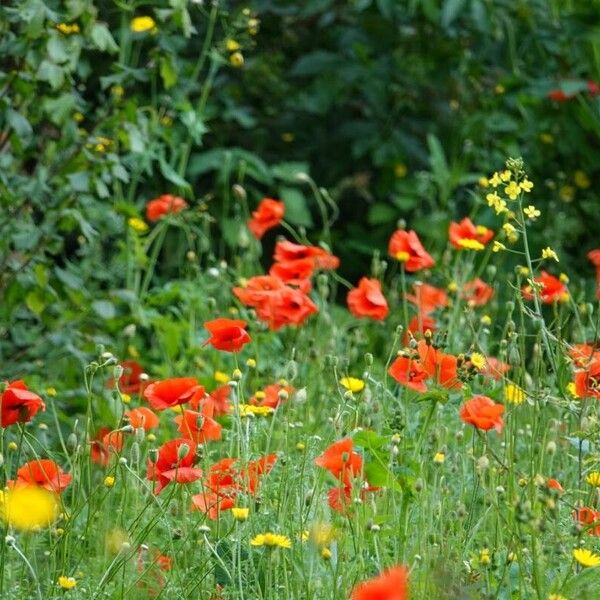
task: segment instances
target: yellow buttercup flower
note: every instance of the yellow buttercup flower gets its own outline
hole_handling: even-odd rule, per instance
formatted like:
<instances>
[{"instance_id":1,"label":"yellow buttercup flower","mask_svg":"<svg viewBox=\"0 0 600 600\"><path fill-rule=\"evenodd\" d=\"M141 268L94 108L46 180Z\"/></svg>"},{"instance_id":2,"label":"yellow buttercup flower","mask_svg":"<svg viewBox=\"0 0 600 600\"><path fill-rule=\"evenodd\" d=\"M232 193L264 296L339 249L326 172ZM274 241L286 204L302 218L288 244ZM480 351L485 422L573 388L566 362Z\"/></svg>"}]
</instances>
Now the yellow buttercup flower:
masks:
<instances>
[{"instance_id":1,"label":"yellow buttercup flower","mask_svg":"<svg viewBox=\"0 0 600 600\"><path fill-rule=\"evenodd\" d=\"M588 549L580 548L573 550L573 557L578 563L584 567L595 567L600 566L600 556Z\"/></svg>"},{"instance_id":2,"label":"yellow buttercup flower","mask_svg":"<svg viewBox=\"0 0 600 600\"><path fill-rule=\"evenodd\" d=\"M152 17L148 16L142 16L133 18L130 24L131 31L135 33L142 33L155 30L156 28L156 23Z\"/></svg>"},{"instance_id":3,"label":"yellow buttercup flower","mask_svg":"<svg viewBox=\"0 0 600 600\"><path fill-rule=\"evenodd\" d=\"M551 259L557 261L555 262L559 262L559 258L556 252L550 247L547 247L542 250L542 259Z\"/></svg>"},{"instance_id":4,"label":"yellow buttercup flower","mask_svg":"<svg viewBox=\"0 0 600 600\"><path fill-rule=\"evenodd\" d=\"M65 23L61 23L56 25L56 29L62 33L68 35L74 34L80 32L80 28L77 23L69 24Z\"/></svg>"},{"instance_id":5,"label":"yellow buttercup flower","mask_svg":"<svg viewBox=\"0 0 600 600\"><path fill-rule=\"evenodd\" d=\"M504 389L504 398L508 403L518 405L522 404L525 401L526 395L525 391L520 387L513 383L508 383Z\"/></svg>"},{"instance_id":6,"label":"yellow buttercup flower","mask_svg":"<svg viewBox=\"0 0 600 600\"><path fill-rule=\"evenodd\" d=\"M58 579L58 583L59 587L65 590L69 590L74 588L75 586L76 588L77 583L74 577L60 576Z\"/></svg>"},{"instance_id":7,"label":"yellow buttercup flower","mask_svg":"<svg viewBox=\"0 0 600 600\"><path fill-rule=\"evenodd\" d=\"M470 361L473 366L477 369L480 370L484 368L486 364L486 360L484 356L477 352L475 352L471 354Z\"/></svg>"},{"instance_id":8,"label":"yellow buttercup flower","mask_svg":"<svg viewBox=\"0 0 600 600\"><path fill-rule=\"evenodd\" d=\"M232 514L235 520L240 521L244 521L248 519L249 515L249 508L235 507L231 509Z\"/></svg>"},{"instance_id":9,"label":"yellow buttercup flower","mask_svg":"<svg viewBox=\"0 0 600 600\"><path fill-rule=\"evenodd\" d=\"M233 67L238 68L242 67L244 63L244 58L242 53L238 51L231 54L229 58L229 62Z\"/></svg>"},{"instance_id":10,"label":"yellow buttercup flower","mask_svg":"<svg viewBox=\"0 0 600 600\"><path fill-rule=\"evenodd\" d=\"M521 191L520 185L515 182L516 181L511 181L504 189L504 193L512 200L516 200L518 197Z\"/></svg>"},{"instance_id":11,"label":"yellow buttercup flower","mask_svg":"<svg viewBox=\"0 0 600 600\"><path fill-rule=\"evenodd\" d=\"M287 549L291 548L291 540L286 536L278 534L272 533L266 533L262 534L259 534L253 538L249 543L253 546L265 546L275 548L283 548Z\"/></svg>"},{"instance_id":12,"label":"yellow buttercup flower","mask_svg":"<svg viewBox=\"0 0 600 600\"><path fill-rule=\"evenodd\" d=\"M340 385L351 392L359 392L363 390L365 386L365 382L361 379L356 378L352 377L345 377L340 380Z\"/></svg>"},{"instance_id":13,"label":"yellow buttercup flower","mask_svg":"<svg viewBox=\"0 0 600 600\"><path fill-rule=\"evenodd\" d=\"M594 487L600 487L600 472L596 471L592 471L594 472L589 473L586 478L586 482L590 485Z\"/></svg>"},{"instance_id":14,"label":"yellow buttercup flower","mask_svg":"<svg viewBox=\"0 0 600 600\"><path fill-rule=\"evenodd\" d=\"M109 475L104 478L104 486L110 488L111 488L114 486L115 482L115 477Z\"/></svg>"},{"instance_id":15,"label":"yellow buttercup flower","mask_svg":"<svg viewBox=\"0 0 600 600\"><path fill-rule=\"evenodd\" d=\"M5 522L16 529L31 531L49 526L58 516L59 503L56 495L39 486L25 486L10 489L0 495L0 515Z\"/></svg>"}]
</instances>

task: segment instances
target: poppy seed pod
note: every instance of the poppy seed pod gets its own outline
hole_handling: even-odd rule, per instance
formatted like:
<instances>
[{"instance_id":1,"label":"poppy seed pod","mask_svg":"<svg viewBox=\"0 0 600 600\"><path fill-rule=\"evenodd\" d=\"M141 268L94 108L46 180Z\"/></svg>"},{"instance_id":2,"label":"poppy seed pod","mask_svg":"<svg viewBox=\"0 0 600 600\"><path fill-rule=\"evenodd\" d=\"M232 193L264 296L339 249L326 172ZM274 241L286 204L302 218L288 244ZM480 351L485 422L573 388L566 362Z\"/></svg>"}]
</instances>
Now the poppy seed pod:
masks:
<instances>
[{"instance_id":1,"label":"poppy seed pod","mask_svg":"<svg viewBox=\"0 0 600 600\"><path fill-rule=\"evenodd\" d=\"M113 369L113 376L115 380L118 380L123 374L124 370L122 366L120 365L116 365Z\"/></svg>"},{"instance_id":2,"label":"poppy seed pod","mask_svg":"<svg viewBox=\"0 0 600 600\"><path fill-rule=\"evenodd\" d=\"M151 463L156 464L158 460L159 453L158 449L155 448L151 448L148 452L148 459L149 459Z\"/></svg>"},{"instance_id":3,"label":"poppy seed pod","mask_svg":"<svg viewBox=\"0 0 600 600\"><path fill-rule=\"evenodd\" d=\"M189 444L183 443L178 447L177 451L177 455L179 460L181 460L185 458L188 454L190 450Z\"/></svg>"}]
</instances>

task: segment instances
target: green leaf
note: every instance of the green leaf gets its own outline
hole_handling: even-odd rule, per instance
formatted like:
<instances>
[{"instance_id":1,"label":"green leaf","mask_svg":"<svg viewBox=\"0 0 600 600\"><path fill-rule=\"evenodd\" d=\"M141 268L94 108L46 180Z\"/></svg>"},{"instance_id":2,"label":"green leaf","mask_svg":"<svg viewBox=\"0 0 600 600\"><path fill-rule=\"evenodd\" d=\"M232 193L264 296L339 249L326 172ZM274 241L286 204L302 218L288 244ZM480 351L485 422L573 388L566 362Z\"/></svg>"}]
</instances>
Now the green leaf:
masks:
<instances>
[{"instance_id":1,"label":"green leaf","mask_svg":"<svg viewBox=\"0 0 600 600\"><path fill-rule=\"evenodd\" d=\"M9 125L19 137L27 139L31 137L33 130L28 120L18 112L12 109L8 109L5 114Z\"/></svg>"},{"instance_id":2,"label":"green leaf","mask_svg":"<svg viewBox=\"0 0 600 600\"><path fill-rule=\"evenodd\" d=\"M309 173L309 167L307 163L301 162L284 162L272 166L272 173L277 178L289 182L298 182L297 176L301 173Z\"/></svg>"},{"instance_id":3,"label":"green leaf","mask_svg":"<svg viewBox=\"0 0 600 600\"><path fill-rule=\"evenodd\" d=\"M46 298L44 292L40 289L34 289L27 294L25 298L25 303L28 309L32 312L38 316L44 311L47 305Z\"/></svg>"},{"instance_id":4,"label":"green leaf","mask_svg":"<svg viewBox=\"0 0 600 600\"><path fill-rule=\"evenodd\" d=\"M441 14L441 23L444 28L448 28L452 23L461 13L465 5L465 0L446 0L444 3Z\"/></svg>"},{"instance_id":5,"label":"green leaf","mask_svg":"<svg viewBox=\"0 0 600 600\"><path fill-rule=\"evenodd\" d=\"M36 74L36 78L41 81L45 81L49 83L53 89L58 89L64 82L64 72L62 68L47 60L43 60L39 66Z\"/></svg>"},{"instance_id":6,"label":"green leaf","mask_svg":"<svg viewBox=\"0 0 600 600\"><path fill-rule=\"evenodd\" d=\"M114 318L116 315L116 308L110 301L106 300L97 300L92 303L92 308L96 314L104 320L108 320Z\"/></svg>"},{"instance_id":7,"label":"green leaf","mask_svg":"<svg viewBox=\"0 0 600 600\"><path fill-rule=\"evenodd\" d=\"M373 431L364 430L357 433L353 438L353 443L356 445L366 449L377 449L389 443L389 437L381 435Z\"/></svg>"},{"instance_id":8,"label":"green leaf","mask_svg":"<svg viewBox=\"0 0 600 600\"><path fill-rule=\"evenodd\" d=\"M43 103L43 109L51 121L57 125L61 125L70 118L75 108L75 96L71 93L66 93L54 98L46 98Z\"/></svg>"},{"instance_id":9,"label":"green leaf","mask_svg":"<svg viewBox=\"0 0 600 600\"><path fill-rule=\"evenodd\" d=\"M54 63L61 64L68 61L70 55L66 39L53 32L47 43L47 52L49 57Z\"/></svg>"},{"instance_id":10,"label":"green leaf","mask_svg":"<svg viewBox=\"0 0 600 600\"><path fill-rule=\"evenodd\" d=\"M398 216L398 212L392 205L381 203L376 203L369 208L367 219L370 225L378 225L388 223L395 220Z\"/></svg>"},{"instance_id":11,"label":"green leaf","mask_svg":"<svg viewBox=\"0 0 600 600\"><path fill-rule=\"evenodd\" d=\"M110 53L115 53L120 50L108 28L104 23L95 23L92 28L90 33L91 39L97 49Z\"/></svg>"},{"instance_id":12,"label":"green leaf","mask_svg":"<svg viewBox=\"0 0 600 600\"><path fill-rule=\"evenodd\" d=\"M190 184L175 171L168 163L165 158L161 156L159 162L161 172L166 179L172 183L177 186L185 189L191 192L191 188Z\"/></svg>"},{"instance_id":13,"label":"green leaf","mask_svg":"<svg viewBox=\"0 0 600 600\"><path fill-rule=\"evenodd\" d=\"M280 189L280 196L285 204L285 220L294 225L308 227L313 226L313 220L304 195L301 191L296 188L284 187Z\"/></svg>"},{"instance_id":14,"label":"green leaf","mask_svg":"<svg viewBox=\"0 0 600 600\"><path fill-rule=\"evenodd\" d=\"M165 89L169 89L174 86L177 81L177 72L173 63L172 57L168 55L165 55L160 57L160 65L159 69L160 73Z\"/></svg>"}]
</instances>

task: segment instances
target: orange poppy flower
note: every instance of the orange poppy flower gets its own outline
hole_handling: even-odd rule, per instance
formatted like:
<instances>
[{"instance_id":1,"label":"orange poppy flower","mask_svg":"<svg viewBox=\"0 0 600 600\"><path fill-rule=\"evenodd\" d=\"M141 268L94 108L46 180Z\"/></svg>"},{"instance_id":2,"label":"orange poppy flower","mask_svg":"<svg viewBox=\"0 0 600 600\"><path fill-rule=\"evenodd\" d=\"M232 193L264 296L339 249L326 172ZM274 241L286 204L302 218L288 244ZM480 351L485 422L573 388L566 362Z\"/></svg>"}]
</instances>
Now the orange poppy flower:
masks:
<instances>
[{"instance_id":1,"label":"orange poppy flower","mask_svg":"<svg viewBox=\"0 0 600 600\"><path fill-rule=\"evenodd\" d=\"M442 308L448 306L448 298L447 293L443 289L424 283L413 283L413 294L406 294L405 298L416 306L418 311L424 314L428 314L432 312L438 307Z\"/></svg>"},{"instance_id":2,"label":"orange poppy flower","mask_svg":"<svg viewBox=\"0 0 600 600\"><path fill-rule=\"evenodd\" d=\"M107 427L101 427L98 431L90 443L90 457L93 462L102 466L107 466L109 462L111 452L119 453L122 449L123 445L123 433L118 431L113 431Z\"/></svg>"},{"instance_id":3,"label":"orange poppy flower","mask_svg":"<svg viewBox=\"0 0 600 600\"><path fill-rule=\"evenodd\" d=\"M198 412L190 410L184 410L183 414L174 418L174 422L178 425L178 429L183 435L192 439L199 444L205 444L209 441L221 440L221 436L222 426L212 418L212 407L204 404L202 412Z\"/></svg>"},{"instance_id":4,"label":"orange poppy flower","mask_svg":"<svg viewBox=\"0 0 600 600\"><path fill-rule=\"evenodd\" d=\"M591 508L586 507L582 507L573 511L572 515L575 521L586 526L585 529L588 535L600 536L600 512L596 511Z\"/></svg>"},{"instance_id":5,"label":"orange poppy flower","mask_svg":"<svg viewBox=\"0 0 600 600\"><path fill-rule=\"evenodd\" d=\"M560 493L564 492L564 490L562 486L558 480L552 478L547 480L546 485L549 489L553 489L558 491Z\"/></svg>"},{"instance_id":6,"label":"orange poppy flower","mask_svg":"<svg viewBox=\"0 0 600 600\"><path fill-rule=\"evenodd\" d=\"M55 461L48 459L31 460L19 468L16 473L16 480L7 482L8 486L33 485L42 487L49 491L60 494L72 482L72 476L64 472Z\"/></svg>"},{"instance_id":7,"label":"orange poppy flower","mask_svg":"<svg viewBox=\"0 0 600 600\"><path fill-rule=\"evenodd\" d=\"M5 382L6 387L0 394L0 423L2 427L7 427L18 422L23 423L30 422L39 410L45 410L45 405L42 399L36 394L28 390L27 386L23 380L17 380L12 382Z\"/></svg>"},{"instance_id":8,"label":"orange poppy flower","mask_svg":"<svg viewBox=\"0 0 600 600\"><path fill-rule=\"evenodd\" d=\"M158 416L153 411L146 407L138 407L124 412L124 416L128 419L131 426L136 429L142 428L146 431L157 428L160 423Z\"/></svg>"},{"instance_id":9,"label":"orange poppy flower","mask_svg":"<svg viewBox=\"0 0 600 600\"><path fill-rule=\"evenodd\" d=\"M148 220L153 222L158 220L166 214L178 213L188 207L187 202L183 199L169 194L165 194L148 202L146 206L146 216Z\"/></svg>"},{"instance_id":10,"label":"orange poppy flower","mask_svg":"<svg viewBox=\"0 0 600 600\"><path fill-rule=\"evenodd\" d=\"M353 590L351 596L351 600L407 600L408 596L408 571L406 567L402 566L396 566L385 571L379 576L357 585Z\"/></svg>"},{"instance_id":11,"label":"orange poppy flower","mask_svg":"<svg viewBox=\"0 0 600 600\"><path fill-rule=\"evenodd\" d=\"M587 256L590 261L595 268L595 272L597 285L596 297L600 300L600 249L594 249L587 254Z\"/></svg>"},{"instance_id":12,"label":"orange poppy flower","mask_svg":"<svg viewBox=\"0 0 600 600\"><path fill-rule=\"evenodd\" d=\"M432 333L436 332L437 326L436 320L426 314L420 314L413 316L408 325L404 338L405 346L409 343L411 336L417 338L422 338L425 332L429 331Z\"/></svg>"},{"instance_id":13,"label":"orange poppy flower","mask_svg":"<svg viewBox=\"0 0 600 600\"><path fill-rule=\"evenodd\" d=\"M389 368L388 372L398 383L421 393L427 391L427 386L425 382L429 376L427 372L422 366L420 362L403 356L398 356Z\"/></svg>"},{"instance_id":14,"label":"orange poppy flower","mask_svg":"<svg viewBox=\"0 0 600 600\"><path fill-rule=\"evenodd\" d=\"M600 399L600 360L596 360L587 366L585 370L580 370L575 373L575 389L578 396L582 398L595 397Z\"/></svg>"},{"instance_id":15,"label":"orange poppy flower","mask_svg":"<svg viewBox=\"0 0 600 600\"><path fill-rule=\"evenodd\" d=\"M533 281L542 285L539 294L543 303L550 304L557 302L562 302L568 299L567 290L566 286L558 279L545 271L542 271L540 276L534 278ZM533 300L533 294L531 286L527 285L522 289L522 293L525 300Z\"/></svg>"},{"instance_id":16,"label":"orange poppy flower","mask_svg":"<svg viewBox=\"0 0 600 600\"><path fill-rule=\"evenodd\" d=\"M240 470L240 476L243 482L245 490L249 495L255 495L258 491L261 480L261 477L270 473L277 460L277 455L273 453L252 461L249 461L245 469Z\"/></svg>"},{"instance_id":17,"label":"orange poppy flower","mask_svg":"<svg viewBox=\"0 0 600 600\"><path fill-rule=\"evenodd\" d=\"M220 517L220 513L224 511L229 510L235 506L235 498L221 496L215 493L208 492L197 494L192 496L192 505L191 510L200 511L206 514L210 520L216 520Z\"/></svg>"},{"instance_id":18,"label":"orange poppy flower","mask_svg":"<svg viewBox=\"0 0 600 600\"><path fill-rule=\"evenodd\" d=\"M203 389L201 393L196 392L190 401L190 408L194 410L198 410L202 407L207 406L211 408L213 416L222 416L230 413L232 407L230 397L231 389L228 385L224 385L217 388L208 394L206 394Z\"/></svg>"},{"instance_id":19,"label":"orange poppy flower","mask_svg":"<svg viewBox=\"0 0 600 600\"><path fill-rule=\"evenodd\" d=\"M314 303L306 294L299 290L285 285L282 289L270 296L269 301L257 309L257 316L263 321L267 322L271 330L277 330L284 326L289 325L299 326L310 316L318 312L318 308Z\"/></svg>"},{"instance_id":20,"label":"orange poppy flower","mask_svg":"<svg viewBox=\"0 0 600 600\"><path fill-rule=\"evenodd\" d=\"M483 249L487 243L494 237L494 231L480 225L475 226L469 218L465 218L459 222L451 222L449 229L449 240L452 246L458 249Z\"/></svg>"},{"instance_id":21,"label":"orange poppy flower","mask_svg":"<svg viewBox=\"0 0 600 600\"><path fill-rule=\"evenodd\" d=\"M438 384L449 389L459 389L462 385L458 377L458 368L457 357L445 353L429 344L424 339L418 342L417 348L421 364L430 377Z\"/></svg>"},{"instance_id":22,"label":"orange poppy flower","mask_svg":"<svg viewBox=\"0 0 600 600\"><path fill-rule=\"evenodd\" d=\"M574 344L568 351L569 356L577 367L584 367L593 362L600 360L600 351L595 345L583 343L581 344Z\"/></svg>"},{"instance_id":23,"label":"orange poppy flower","mask_svg":"<svg viewBox=\"0 0 600 600\"><path fill-rule=\"evenodd\" d=\"M463 288L460 292L460 297L464 300L471 306L482 306L488 303L494 295L494 291L493 288L479 278L478 278L464 284Z\"/></svg>"},{"instance_id":24,"label":"orange poppy flower","mask_svg":"<svg viewBox=\"0 0 600 600\"><path fill-rule=\"evenodd\" d=\"M385 319L389 311L388 305L385 297L382 292L380 282L376 279L370 279L363 276L359 282L358 287L351 290L347 296L347 303L350 311L356 318L370 318L376 320L381 320Z\"/></svg>"},{"instance_id":25,"label":"orange poppy flower","mask_svg":"<svg viewBox=\"0 0 600 600\"><path fill-rule=\"evenodd\" d=\"M174 440L168 441L159 448L158 457L155 464L148 458L147 465L147 479L153 481L154 489L154 493L159 494L170 482L183 483L189 483L197 480L202 477L202 469L192 467L196 459L196 445L193 440L186 438L180 438ZM184 454L182 447L188 447Z\"/></svg>"},{"instance_id":26,"label":"orange poppy flower","mask_svg":"<svg viewBox=\"0 0 600 600\"><path fill-rule=\"evenodd\" d=\"M460 416L463 421L474 426L479 429L485 430L489 430L493 428L499 433L501 433L504 425L503 421L501 417L504 411L504 405L496 403L487 396L479 395L473 397L464 403L460 410Z\"/></svg>"},{"instance_id":27,"label":"orange poppy flower","mask_svg":"<svg viewBox=\"0 0 600 600\"><path fill-rule=\"evenodd\" d=\"M276 243L274 254L274 260L279 263L284 263L301 259L310 258L314 261L315 268L326 270L335 269L339 267L339 259L322 248L314 246L307 246L293 243L285 240Z\"/></svg>"},{"instance_id":28,"label":"orange poppy flower","mask_svg":"<svg viewBox=\"0 0 600 600\"><path fill-rule=\"evenodd\" d=\"M259 204L257 210L252 213L252 217L247 224L249 229L256 238L260 240L267 231L277 226L283 218L285 213L285 206L283 202L278 200L267 198L263 198Z\"/></svg>"},{"instance_id":29,"label":"orange poppy flower","mask_svg":"<svg viewBox=\"0 0 600 600\"><path fill-rule=\"evenodd\" d=\"M347 438L336 442L330 446L319 456L314 460L315 464L327 470L338 480L348 486L351 482L351 478L359 476L362 470L363 460L361 455L353 451L353 444L352 439Z\"/></svg>"},{"instance_id":30,"label":"orange poppy flower","mask_svg":"<svg viewBox=\"0 0 600 600\"><path fill-rule=\"evenodd\" d=\"M173 378L159 381L152 383L145 389L143 394L145 399L147 400L154 410L160 411L165 410L174 406L186 403L190 401L194 394L205 389L192 377L184 377L182 378Z\"/></svg>"},{"instance_id":31,"label":"orange poppy flower","mask_svg":"<svg viewBox=\"0 0 600 600\"><path fill-rule=\"evenodd\" d=\"M392 235L388 244L388 254L402 263L407 272L414 272L434 266L435 262L431 256L426 252L419 238L415 231L397 230Z\"/></svg>"},{"instance_id":32,"label":"orange poppy flower","mask_svg":"<svg viewBox=\"0 0 600 600\"><path fill-rule=\"evenodd\" d=\"M204 323L204 327L210 332L211 336L203 345L210 344L216 349L228 352L239 352L244 345L252 340L245 329L247 325L246 321L223 318L219 318Z\"/></svg>"},{"instance_id":33,"label":"orange poppy flower","mask_svg":"<svg viewBox=\"0 0 600 600\"><path fill-rule=\"evenodd\" d=\"M311 257L301 259L274 263L269 270L269 275L278 278L285 283L293 283L307 281L313 274L316 267L315 259ZM297 286L302 288L302 283ZM310 290L310 281L308 283Z\"/></svg>"}]
</instances>

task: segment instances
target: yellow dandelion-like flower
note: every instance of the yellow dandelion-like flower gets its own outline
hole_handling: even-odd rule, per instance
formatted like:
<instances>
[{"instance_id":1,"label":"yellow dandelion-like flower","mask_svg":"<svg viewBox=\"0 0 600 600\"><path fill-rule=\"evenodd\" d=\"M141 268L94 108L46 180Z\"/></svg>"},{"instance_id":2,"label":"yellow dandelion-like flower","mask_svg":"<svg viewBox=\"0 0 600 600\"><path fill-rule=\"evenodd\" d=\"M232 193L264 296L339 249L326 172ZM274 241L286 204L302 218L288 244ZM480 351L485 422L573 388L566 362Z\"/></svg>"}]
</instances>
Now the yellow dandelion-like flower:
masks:
<instances>
[{"instance_id":1,"label":"yellow dandelion-like flower","mask_svg":"<svg viewBox=\"0 0 600 600\"><path fill-rule=\"evenodd\" d=\"M433 462L437 464L443 464L445 461L445 454L442 452L438 452L434 455L433 460Z\"/></svg>"},{"instance_id":2,"label":"yellow dandelion-like flower","mask_svg":"<svg viewBox=\"0 0 600 600\"><path fill-rule=\"evenodd\" d=\"M537 209L534 205L529 205L528 207L524 208L523 212L524 212L526 216L533 220L534 220L538 217L541 216L541 211Z\"/></svg>"},{"instance_id":3,"label":"yellow dandelion-like flower","mask_svg":"<svg viewBox=\"0 0 600 600\"><path fill-rule=\"evenodd\" d=\"M139 16L141 17L136 17L131 21L130 26L131 31L135 33L143 33L156 30L156 23L152 17L148 16Z\"/></svg>"},{"instance_id":4,"label":"yellow dandelion-like flower","mask_svg":"<svg viewBox=\"0 0 600 600\"><path fill-rule=\"evenodd\" d=\"M518 269L518 274L525 276L529 275L529 269L525 266L519 266Z\"/></svg>"},{"instance_id":5,"label":"yellow dandelion-like flower","mask_svg":"<svg viewBox=\"0 0 600 600\"><path fill-rule=\"evenodd\" d=\"M240 417L257 416L265 416L271 415L274 411L273 407L267 406L258 406L246 404L239 404Z\"/></svg>"},{"instance_id":6,"label":"yellow dandelion-like flower","mask_svg":"<svg viewBox=\"0 0 600 600\"><path fill-rule=\"evenodd\" d=\"M516 200L518 197L521 191L520 185L514 181L511 181L504 189L504 193L508 196L510 200Z\"/></svg>"},{"instance_id":7,"label":"yellow dandelion-like flower","mask_svg":"<svg viewBox=\"0 0 600 600\"><path fill-rule=\"evenodd\" d=\"M115 477L109 475L104 478L104 486L108 488L112 488L114 486L115 482Z\"/></svg>"},{"instance_id":8,"label":"yellow dandelion-like flower","mask_svg":"<svg viewBox=\"0 0 600 600\"><path fill-rule=\"evenodd\" d=\"M477 352L475 352L471 354L470 361L473 366L477 369L480 370L484 368L486 364L486 360L484 356Z\"/></svg>"},{"instance_id":9,"label":"yellow dandelion-like flower","mask_svg":"<svg viewBox=\"0 0 600 600\"><path fill-rule=\"evenodd\" d=\"M68 590L72 589L76 587L77 583L74 577L62 576L60 576L57 583L59 587L65 590Z\"/></svg>"},{"instance_id":10,"label":"yellow dandelion-like flower","mask_svg":"<svg viewBox=\"0 0 600 600\"><path fill-rule=\"evenodd\" d=\"M533 189L534 185L532 182L527 179L525 179L519 183L519 187L521 191L528 193Z\"/></svg>"},{"instance_id":11,"label":"yellow dandelion-like flower","mask_svg":"<svg viewBox=\"0 0 600 600\"><path fill-rule=\"evenodd\" d=\"M555 262L559 262L559 258L556 252L550 247L547 247L542 250L542 259L551 259L557 261Z\"/></svg>"},{"instance_id":12,"label":"yellow dandelion-like flower","mask_svg":"<svg viewBox=\"0 0 600 600\"><path fill-rule=\"evenodd\" d=\"M345 377L340 380L340 385L346 389L351 392L359 392L363 390L365 386L365 382L361 379L352 377Z\"/></svg>"},{"instance_id":13,"label":"yellow dandelion-like flower","mask_svg":"<svg viewBox=\"0 0 600 600\"><path fill-rule=\"evenodd\" d=\"M586 482L590 485L594 487L600 487L600 472L596 471L593 471L588 474L586 478Z\"/></svg>"},{"instance_id":14,"label":"yellow dandelion-like flower","mask_svg":"<svg viewBox=\"0 0 600 600\"><path fill-rule=\"evenodd\" d=\"M227 383L230 379L229 375L221 371L215 371L214 376L215 381L222 384Z\"/></svg>"},{"instance_id":15,"label":"yellow dandelion-like flower","mask_svg":"<svg viewBox=\"0 0 600 600\"><path fill-rule=\"evenodd\" d=\"M513 383L508 383L504 388L504 397L505 401L511 404L520 405L525 401L526 395L525 391L520 387Z\"/></svg>"},{"instance_id":16,"label":"yellow dandelion-like flower","mask_svg":"<svg viewBox=\"0 0 600 600\"><path fill-rule=\"evenodd\" d=\"M30 531L48 527L58 517L59 503L56 495L39 486L24 486L10 489L2 494L0 501L0 515L5 522L16 529Z\"/></svg>"},{"instance_id":17,"label":"yellow dandelion-like flower","mask_svg":"<svg viewBox=\"0 0 600 600\"><path fill-rule=\"evenodd\" d=\"M458 245L465 249L479 251L483 250L486 247L482 243L476 240L468 238L465 238L458 240Z\"/></svg>"},{"instance_id":18,"label":"yellow dandelion-like flower","mask_svg":"<svg viewBox=\"0 0 600 600\"><path fill-rule=\"evenodd\" d=\"M600 556L588 549L581 548L573 549L573 557L578 563L584 567L595 567L600 566Z\"/></svg>"},{"instance_id":19,"label":"yellow dandelion-like flower","mask_svg":"<svg viewBox=\"0 0 600 600\"><path fill-rule=\"evenodd\" d=\"M291 548L292 542L287 536L273 533L263 533L255 536L250 542L251 545L256 547L263 546L274 548L282 548L287 549Z\"/></svg>"},{"instance_id":20,"label":"yellow dandelion-like flower","mask_svg":"<svg viewBox=\"0 0 600 600\"><path fill-rule=\"evenodd\" d=\"M249 515L249 508L235 507L231 509L232 514L235 520L240 521L245 521L248 519Z\"/></svg>"}]
</instances>

